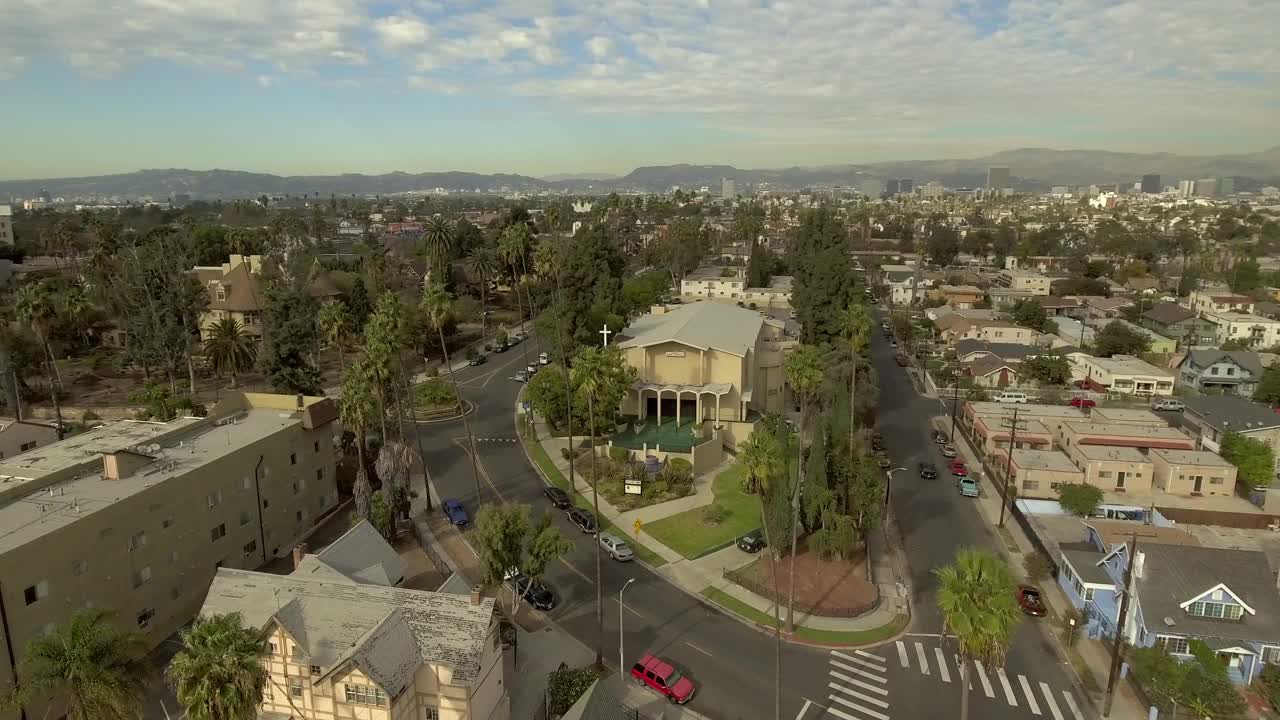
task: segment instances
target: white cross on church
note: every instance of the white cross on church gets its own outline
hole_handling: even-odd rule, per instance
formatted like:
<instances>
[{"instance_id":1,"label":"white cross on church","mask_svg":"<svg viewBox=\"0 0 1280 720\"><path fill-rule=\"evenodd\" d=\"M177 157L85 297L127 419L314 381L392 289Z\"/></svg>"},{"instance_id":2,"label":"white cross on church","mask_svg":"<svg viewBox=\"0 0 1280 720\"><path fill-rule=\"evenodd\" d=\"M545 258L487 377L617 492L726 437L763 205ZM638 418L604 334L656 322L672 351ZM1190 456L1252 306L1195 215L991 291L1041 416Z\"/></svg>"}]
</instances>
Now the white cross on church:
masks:
<instances>
[{"instance_id":1,"label":"white cross on church","mask_svg":"<svg viewBox=\"0 0 1280 720\"><path fill-rule=\"evenodd\" d=\"M600 332L604 337L604 341L603 346L607 347L609 335L614 333L609 329L606 323L603 328Z\"/></svg>"}]
</instances>

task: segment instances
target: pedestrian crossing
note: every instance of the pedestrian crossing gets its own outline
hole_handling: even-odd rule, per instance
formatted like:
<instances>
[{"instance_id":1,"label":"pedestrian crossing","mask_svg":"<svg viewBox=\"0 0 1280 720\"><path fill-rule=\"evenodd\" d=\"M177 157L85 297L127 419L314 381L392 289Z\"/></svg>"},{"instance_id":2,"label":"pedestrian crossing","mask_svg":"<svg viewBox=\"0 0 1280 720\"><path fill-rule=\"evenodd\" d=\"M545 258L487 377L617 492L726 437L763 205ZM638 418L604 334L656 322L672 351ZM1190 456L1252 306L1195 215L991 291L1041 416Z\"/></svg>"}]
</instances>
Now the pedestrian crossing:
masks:
<instances>
[{"instance_id":1,"label":"pedestrian crossing","mask_svg":"<svg viewBox=\"0 0 1280 720\"><path fill-rule=\"evenodd\" d=\"M839 720L890 720L888 713L890 706L888 698L886 661L878 655L861 650L842 651L832 650L830 654L828 713Z\"/></svg>"},{"instance_id":2,"label":"pedestrian crossing","mask_svg":"<svg viewBox=\"0 0 1280 720\"><path fill-rule=\"evenodd\" d=\"M478 437L474 439L477 442L506 443L514 443L519 440L516 438L508 438L486 437Z\"/></svg>"},{"instance_id":3,"label":"pedestrian crossing","mask_svg":"<svg viewBox=\"0 0 1280 720\"><path fill-rule=\"evenodd\" d=\"M1026 709L1031 715L1062 720L1085 720L1071 691L1063 690L1057 694L1046 682L1033 682L1023 674L1009 675L1003 667L989 668L974 660L967 667L967 679L970 690L1007 705ZM960 683L966 665L957 654L940 646L926 648L924 643L918 641L901 640L894 642L898 663L902 670L913 670L924 676L936 677L943 683Z\"/></svg>"}]
</instances>

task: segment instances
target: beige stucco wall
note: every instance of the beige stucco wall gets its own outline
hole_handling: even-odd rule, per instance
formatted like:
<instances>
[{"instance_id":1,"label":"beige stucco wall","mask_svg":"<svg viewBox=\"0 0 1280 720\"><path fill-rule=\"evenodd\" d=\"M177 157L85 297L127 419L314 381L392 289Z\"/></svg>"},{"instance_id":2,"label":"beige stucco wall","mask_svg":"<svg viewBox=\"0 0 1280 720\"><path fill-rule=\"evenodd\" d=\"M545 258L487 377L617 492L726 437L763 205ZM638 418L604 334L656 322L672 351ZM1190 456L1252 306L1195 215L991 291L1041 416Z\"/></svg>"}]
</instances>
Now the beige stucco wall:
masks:
<instances>
[{"instance_id":1,"label":"beige stucco wall","mask_svg":"<svg viewBox=\"0 0 1280 720\"><path fill-rule=\"evenodd\" d=\"M1124 492L1131 493L1149 492L1152 487L1153 465L1149 461L1135 462L1112 460L1089 460L1082 455L1076 445L1066 448L1067 454L1084 473L1084 481L1100 488L1106 492L1116 492L1117 473L1122 472L1126 473Z\"/></svg>"},{"instance_id":2,"label":"beige stucco wall","mask_svg":"<svg viewBox=\"0 0 1280 720\"><path fill-rule=\"evenodd\" d=\"M1017 484L1017 494L1022 497L1056 499L1058 496L1052 485L1067 483L1081 483L1085 475L1079 471L1062 471L1030 468L1021 469L1014 466L1013 471L1014 479Z\"/></svg>"},{"instance_id":3,"label":"beige stucco wall","mask_svg":"<svg viewBox=\"0 0 1280 720\"><path fill-rule=\"evenodd\" d=\"M1200 495L1233 496L1238 469L1234 466L1179 465L1169 463L1157 453L1152 453L1150 457L1153 465L1153 487L1177 495L1191 496L1194 488L1194 479L1197 475L1203 478Z\"/></svg>"},{"instance_id":4,"label":"beige stucco wall","mask_svg":"<svg viewBox=\"0 0 1280 720\"><path fill-rule=\"evenodd\" d=\"M57 440L57 432L53 427L35 423L23 422L10 422L0 433L0 460L13 457L23 452L23 445L35 444L27 449L37 448Z\"/></svg>"}]
</instances>

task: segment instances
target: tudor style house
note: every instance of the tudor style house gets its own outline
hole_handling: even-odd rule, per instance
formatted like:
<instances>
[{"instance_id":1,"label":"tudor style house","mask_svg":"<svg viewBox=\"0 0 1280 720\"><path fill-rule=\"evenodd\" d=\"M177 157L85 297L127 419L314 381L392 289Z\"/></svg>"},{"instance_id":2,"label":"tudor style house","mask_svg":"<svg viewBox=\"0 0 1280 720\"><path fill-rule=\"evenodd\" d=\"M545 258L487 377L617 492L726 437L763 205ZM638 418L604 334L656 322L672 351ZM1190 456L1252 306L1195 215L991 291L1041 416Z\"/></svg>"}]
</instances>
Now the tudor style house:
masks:
<instances>
[{"instance_id":1,"label":"tudor style house","mask_svg":"<svg viewBox=\"0 0 1280 720\"><path fill-rule=\"evenodd\" d=\"M200 320L201 340L208 340L211 327L219 320L230 317L240 323L246 333L258 337L262 334L262 315L265 302L261 281L264 257L257 255L231 254L228 262L217 266L198 266L191 270L207 293L208 305ZM337 296L339 291L325 271L317 263L312 274L310 289L312 296L323 299Z\"/></svg>"},{"instance_id":2,"label":"tudor style house","mask_svg":"<svg viewBox=\"0 0 1280 720\"><path fill-rule=\"evenodd\" d=\"M1280 662L1280 597L1276 576L1263 552L1201 547L1192 538L1170 545L1159 533L1152 542L1139 541L1133 571L1133 599L1121 636L1134 646L1147 647L1159 644L1176 657L1189 659L1191 640L1201 640L1220 657L1234 683L1247 685L1258 676L1264 663ZM1074 606L1086 615L1085 631L1091 637L1116 636L1123 579L1130 560L1128 545L1116 537L1105 538L1096 528L1085 523L1085 541L1060 545L1058 583Z\"/></svg>"}]
</instances>

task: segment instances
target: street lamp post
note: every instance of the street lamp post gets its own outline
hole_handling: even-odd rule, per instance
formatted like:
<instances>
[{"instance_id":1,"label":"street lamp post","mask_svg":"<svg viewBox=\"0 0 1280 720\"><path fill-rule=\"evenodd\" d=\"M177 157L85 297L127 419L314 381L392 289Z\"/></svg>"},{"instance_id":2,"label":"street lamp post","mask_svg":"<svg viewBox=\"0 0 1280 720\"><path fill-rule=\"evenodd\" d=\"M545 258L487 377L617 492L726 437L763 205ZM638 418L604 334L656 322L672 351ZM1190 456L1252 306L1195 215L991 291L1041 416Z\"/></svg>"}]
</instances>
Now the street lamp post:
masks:
<instances>
[{"instance_id":1,"label":"street lamp post","mask_svg":"<svg viewBox=\"0 0 1280 720\"><path fill-rule=\"evenodd\" d=\"M623 628L625 608L623 604L623 593L631 583L635 582L635 578L629 578L619 591L619 677L621 683L625 684L625 670L624 637Z\"/></svg>"},{"instance_id":2,"label":"street lamp post","mask_svg":"<svg viewBox=\"0 0 1280 720\"><path fill-rule=\"evenodd\" d=\"M887 482L886 483L886 495L884 505L884 514L887 515L889 504L893 474L895 472L900 471L904 471L908 468L902 467L897 467L886 471Z\"/></svg>"}]
</instances>

